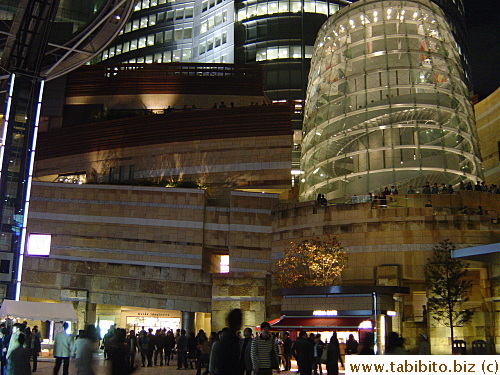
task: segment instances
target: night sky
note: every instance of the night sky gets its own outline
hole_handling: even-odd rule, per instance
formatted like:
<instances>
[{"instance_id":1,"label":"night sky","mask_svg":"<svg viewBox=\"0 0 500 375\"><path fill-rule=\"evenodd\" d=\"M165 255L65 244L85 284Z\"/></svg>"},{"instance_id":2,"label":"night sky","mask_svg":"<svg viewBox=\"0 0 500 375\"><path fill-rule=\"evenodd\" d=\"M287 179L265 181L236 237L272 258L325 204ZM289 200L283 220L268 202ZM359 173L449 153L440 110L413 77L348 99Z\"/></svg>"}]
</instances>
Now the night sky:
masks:
<instances>
[{"instance_id":1,"label":"night sky","mask_svg":"<svg viewBox=\"0 0 500 375\"><path fill-rule=\"evenodd\" d=\"M500 32L500 2L493 0L464 0L465 5L469 50L469 60L471 67L473 88L475 93L479 96L479 100L483 99L497 89L500 85Z\"/></svg>"}]
</instances>

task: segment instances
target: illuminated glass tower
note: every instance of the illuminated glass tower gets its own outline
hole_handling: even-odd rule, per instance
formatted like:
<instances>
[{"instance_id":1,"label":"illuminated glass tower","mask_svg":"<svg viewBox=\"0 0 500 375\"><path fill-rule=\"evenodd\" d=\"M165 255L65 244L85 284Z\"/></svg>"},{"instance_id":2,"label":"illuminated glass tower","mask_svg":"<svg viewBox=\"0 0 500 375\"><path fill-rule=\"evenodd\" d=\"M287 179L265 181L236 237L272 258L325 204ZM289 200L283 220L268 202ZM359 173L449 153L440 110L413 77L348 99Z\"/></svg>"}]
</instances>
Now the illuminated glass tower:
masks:
<instances>
[{"instance_id":1,"label":"illuminated glass tower","mask_svg":"<svg viewBox=\"0 0 500 375\"><path fill-rule=\"evenodd\" d=\"M427 181L454 185L465 179L476 181L482 176L466 73L451 23L441 8L428 0L403 1L361 0L341 10L324 24L317 38L310 71L304 122L304 139L302 145L301 168L304 172L301 187L301 200L315 199L318 193L325 194L329 199L377 192L387 186L394 185L405 192L409 185L422 186Z\"/></svg>"}]
</instances>

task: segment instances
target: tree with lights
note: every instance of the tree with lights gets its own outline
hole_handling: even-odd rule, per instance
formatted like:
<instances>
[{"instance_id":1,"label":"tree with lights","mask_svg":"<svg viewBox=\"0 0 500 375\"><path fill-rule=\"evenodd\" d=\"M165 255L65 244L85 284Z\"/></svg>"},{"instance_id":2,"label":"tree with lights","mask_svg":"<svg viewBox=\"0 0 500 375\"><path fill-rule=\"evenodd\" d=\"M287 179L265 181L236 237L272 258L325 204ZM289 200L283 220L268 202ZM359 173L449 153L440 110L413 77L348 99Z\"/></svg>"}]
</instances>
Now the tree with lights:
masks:
<instances>
[{"instance_id":1,"label":"tree with lights","mask_svg":"<svg viewBox=\"0 0 500 375\"><path fill-rule=\"evenodd\" d=\"M325 241L319 239L305 240L298 244L294 242L290 242L284 253L284 257L276 262L276 268L275 277L278 285L283 288L290 287L315 286L325 286L332 285L346 267L347 259L346 251L340 244L334 236Z\"/></svg>"},{"instance_id":2,"label":"tree with lights","mask_svg":"<svg viewBox=\"0 0 500 375\"><path fill-rule=\"evenodd\" d=\"M468 296L472 287L472 281L466 278L468 271L468 264L460 260L451 257L452 251L457 248L448 239L433 247L433 253L432 257L428 259L425 272L425 279L427 288L428 300L428 310L430 315L439 322L450 328L451 338L452 345L454 340L454 327L462 325L470 320L474 312L474 309L463 309L461 305L469 300Z\"/></svg>"}]
</instances>

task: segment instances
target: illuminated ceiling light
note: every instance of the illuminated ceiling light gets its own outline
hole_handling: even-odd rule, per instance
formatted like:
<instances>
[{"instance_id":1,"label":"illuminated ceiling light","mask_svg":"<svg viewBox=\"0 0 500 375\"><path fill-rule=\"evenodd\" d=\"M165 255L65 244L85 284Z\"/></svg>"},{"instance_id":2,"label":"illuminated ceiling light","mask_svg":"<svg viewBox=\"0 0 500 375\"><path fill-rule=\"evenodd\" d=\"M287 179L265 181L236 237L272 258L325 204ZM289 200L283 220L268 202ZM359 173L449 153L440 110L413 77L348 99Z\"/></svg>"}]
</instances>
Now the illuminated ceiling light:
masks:
<instances>
[{"instance_id":1,"label":"illuminated ceiling light","mask_svg":"<svg viewBox=\"0 0 500 375\"><path fill-rule=\"evenodd\" d=\"M414 12L413 14L413 18L416 18L418 16L418 12Z\"/></svg>"},{"instance_id":2,"label":"illuminated ceiling light","mask_svg":"<svg viewBox=\"0 0 500 375\"><path fill-rule=\"evenodd\" d=\"M395 316L397 315L396 311L394 311L388 310L387 312L387 316Z\"/></svg>"},{"instance_id":3,"label":"illuminated ceiling light","mask_svg":"<svg viewBox=\"0 0 500 375\"><path fill-rule=\"evenodd\" d=\"M313 312L313 316L335 316L338 314L337 310L314 310Z\"/></svg>"}]
</instances>

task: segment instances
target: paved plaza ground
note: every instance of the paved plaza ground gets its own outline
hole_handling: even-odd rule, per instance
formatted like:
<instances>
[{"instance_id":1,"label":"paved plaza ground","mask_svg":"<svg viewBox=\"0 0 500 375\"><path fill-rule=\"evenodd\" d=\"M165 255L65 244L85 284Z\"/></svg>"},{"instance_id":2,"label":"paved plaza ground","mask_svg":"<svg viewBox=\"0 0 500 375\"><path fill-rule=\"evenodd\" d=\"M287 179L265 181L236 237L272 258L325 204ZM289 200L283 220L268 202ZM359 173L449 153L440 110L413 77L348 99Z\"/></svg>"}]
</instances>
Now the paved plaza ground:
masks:
<instances>
[{"instance_id":1,"label":"paved plaza ground","mask_svg":"<svg viewBox=\"0 0 500 375\"><path fill-rule=\"evenodd\" d=\"M171 362L170 366L145 367L145 368L140 367L133 373L139 375L145 374L152 375L196 375L196 370L176 370L176 361L173 363ZM52 375L54 364L54 358L40 357L38 363L38 370L33 374L46 375ZM96 375L110 375L109 361L104 360L102 353L98 353L95 357L95 369ZM69 375L76 375L76 370L74 366L74 359L71 360ZM281 372L282 375L291 375L289 374L297 375L296 369L289 372ZM62 375L62 367L58 373ZM326 374L326 370L323 368L323 374Z\"/></svg>"}]
</instances>

